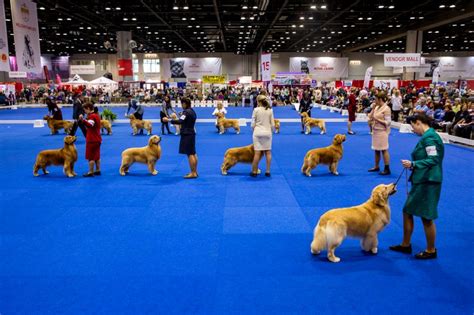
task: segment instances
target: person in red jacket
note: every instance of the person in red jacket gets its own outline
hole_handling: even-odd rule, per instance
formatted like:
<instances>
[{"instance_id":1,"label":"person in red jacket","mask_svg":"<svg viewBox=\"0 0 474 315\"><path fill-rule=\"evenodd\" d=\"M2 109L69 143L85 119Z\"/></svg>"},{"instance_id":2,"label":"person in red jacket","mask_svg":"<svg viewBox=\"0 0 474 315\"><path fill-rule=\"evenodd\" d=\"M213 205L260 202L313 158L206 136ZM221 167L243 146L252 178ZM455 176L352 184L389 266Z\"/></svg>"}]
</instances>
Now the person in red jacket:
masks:
<instances>
[{"instance_id":1,"label":"person in red jacket","mask_svg":"<svg viewBox=\"0 0 474 315\"><path fill-rule=\"evenodd\" d=\"M355 121L356 113L357 102L356 99L356 92L355 88L351 88L349 97L348 112L349 117L348 118L348 125L347 123L348 129L348 134L353 135L356 133L352 131L352 122Z\"/></svg>"},{"instance_id":2,"label":"person in red jacket","mask_svg":"<svg viewBox=\"0 0 474 315\"><path fill-rule=\"evenodd\" d=\"M102 140L101 135L101 131L100 118L98 114L94 110L94 105L90 103L83 104L84 111L87 115L87 119L84 119L83 114L79 115L79 120L84 124L87 129L86 138L86 152L85 156L88 161L89 165L89 172L83 175L85 177L92 177L95 175L101 175L100 166L100 148ZM94 164L96 169L94 172Z\"/></svg>"}]
</instances>

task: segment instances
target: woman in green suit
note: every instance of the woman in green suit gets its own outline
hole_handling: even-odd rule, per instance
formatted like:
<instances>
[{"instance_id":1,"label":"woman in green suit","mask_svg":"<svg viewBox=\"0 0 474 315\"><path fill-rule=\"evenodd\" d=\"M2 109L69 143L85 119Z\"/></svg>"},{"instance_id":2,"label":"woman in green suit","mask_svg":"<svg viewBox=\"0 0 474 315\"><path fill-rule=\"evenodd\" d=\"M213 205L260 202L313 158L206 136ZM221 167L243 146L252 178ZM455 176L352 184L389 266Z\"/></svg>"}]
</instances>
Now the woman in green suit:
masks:
<instances>
[{"instance_id":1,"label":"woman in green suit","mask_svg":"<svg viewBox=\"0 0 474 315\"><path fill-rule=\"evenodd\" d=\"M442 140L432 127L430 129L430 118L424 114L417 114L407 118L407 122L411 124L415 133L422 137L411 154L411 160L402 160L403 167L413 170L410 177L412 185L410 192L403 209L403 242L399 245L389 247L391 250L404 253L411 254L412 250L411 243L411 237L413 232L414 226L413 216L421 217L423 224L427 242L427 249L415 255L416 259L432 259L437 257L437 253L435 245L436 229L434 221L438 216L437 208L441 190L442 176L442 163L444 155L444 146Z\"/></svg>"}]
</instances>

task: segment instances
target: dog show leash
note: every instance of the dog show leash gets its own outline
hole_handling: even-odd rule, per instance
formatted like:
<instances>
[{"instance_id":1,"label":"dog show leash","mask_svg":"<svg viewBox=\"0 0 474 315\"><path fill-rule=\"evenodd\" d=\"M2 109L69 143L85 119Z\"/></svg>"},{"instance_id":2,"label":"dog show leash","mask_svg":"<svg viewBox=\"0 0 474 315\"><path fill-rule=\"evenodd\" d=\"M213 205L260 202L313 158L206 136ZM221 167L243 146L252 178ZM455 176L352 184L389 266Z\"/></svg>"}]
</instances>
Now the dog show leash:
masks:
<instances>
[{"instance_id":1,"label":"dog show leash","mask_svg":"<svg viewBox=\"0 0 474 315\"><path fill-rule=\"evenodd\" d=\"M403 168L402 172L400 174L394 184L396 187L398 184L398 183L400 180L403 174L405 173L405 177L406 189L407 197L409 193L408 190L408 170L407 168Z\"/></svg>"}]
</instances>

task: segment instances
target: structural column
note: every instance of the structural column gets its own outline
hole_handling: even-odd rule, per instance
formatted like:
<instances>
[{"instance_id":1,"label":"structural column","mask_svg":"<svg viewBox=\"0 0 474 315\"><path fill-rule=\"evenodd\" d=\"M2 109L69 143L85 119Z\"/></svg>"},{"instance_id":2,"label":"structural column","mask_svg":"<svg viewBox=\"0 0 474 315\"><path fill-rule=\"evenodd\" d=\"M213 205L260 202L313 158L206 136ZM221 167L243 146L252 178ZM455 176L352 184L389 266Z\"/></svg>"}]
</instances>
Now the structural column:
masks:
<instances>
[{"instance_id":1,"label":"structural column","mask_svg":"<svg viewBox=\"0 0 474 315\"><path fill-rule=\"evenodd\" d=\"M405 52L408 53L421 53L422 51L423 37L423 31L419 30L411 30L407 32L406 41L406 48ZM405 70L403 77L404 80L409 80L418 79L419 77L419 73L413 73L409 72L408 74Z\"/></svg>"},{"instance_id":2,"label":"structural column","mask_svg":"<svg viewBox=\"0 0 474 315\"><path fill-rule=\"evenodd\" d=\"M132 49L129 43L132 39L132 33L129 31L118 31L116 35L117 35L117 66L118 68L119 80L128 81L133 81L133 76L132 53Z\"/></svg>"}]
</instances>

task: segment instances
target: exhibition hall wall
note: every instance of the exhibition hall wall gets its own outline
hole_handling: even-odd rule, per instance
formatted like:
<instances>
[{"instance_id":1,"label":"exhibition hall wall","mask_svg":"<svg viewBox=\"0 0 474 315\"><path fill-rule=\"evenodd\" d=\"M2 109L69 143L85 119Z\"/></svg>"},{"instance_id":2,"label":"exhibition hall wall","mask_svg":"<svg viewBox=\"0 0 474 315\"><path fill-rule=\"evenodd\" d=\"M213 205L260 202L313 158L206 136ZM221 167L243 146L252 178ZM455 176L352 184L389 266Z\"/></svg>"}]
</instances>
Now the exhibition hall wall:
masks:
<instances>
[{"instance_id":1,"label":"exhibition hall wall","mask_svg":"<svg viewBox=\"0 0 474 315\"><path fill-rule=\"evenodd\" d=\"M298 58L310 60L325 57L346 58L349 62L347 69L348 77L325 77L324 80L336 80L340 79L353 80L363 80L367 68L373 66L372 79L395 79L402 78L401 74L394 73L394 68L384 66L383 54L367 53L349 53L345 54L329 53L273 53L271 60L271 73L292 71L290 61ZM223 75L226 75L228 80L236 80L242 76L251 76L255 80L260 79L259 60L259 54L245 55L237 55L233 53L216 53L212 54L206 53L152 54L156 58L160 60L161 71L156 73L145 73L143 69L143 60L149 57L148 54L134 54L134 59L138 59L138 72L134 73L137 81L155 80L169 80L164 75L163 66L168 63L170 59L189 58L221 58L220 68ZM92 80L109 72L113 75L114 81L123 79L118 75L117 60L117 54L77 54L69 57L69 65L86 65L93 61L95 65L95 73L80 75L85 80ZM453 63L464 69L463 79L474 79L474 57L467 52L455 52L450 54L451 60L447 63ZM459 71L441 73L441 80L459 80ZM407 79L422 79L427 78L424 71L419 73L408 73ZM440 53L423 57L431 62L447 56ZM0 72L0 81L12 81L5 72ZM173 78L172 81L180 81L199 78L189 77L185 79ZM42 60L50 60L58 57L44 55ZM318 77L313 75L313 78L319 79Z\"/></svg>"}]
</instances>

